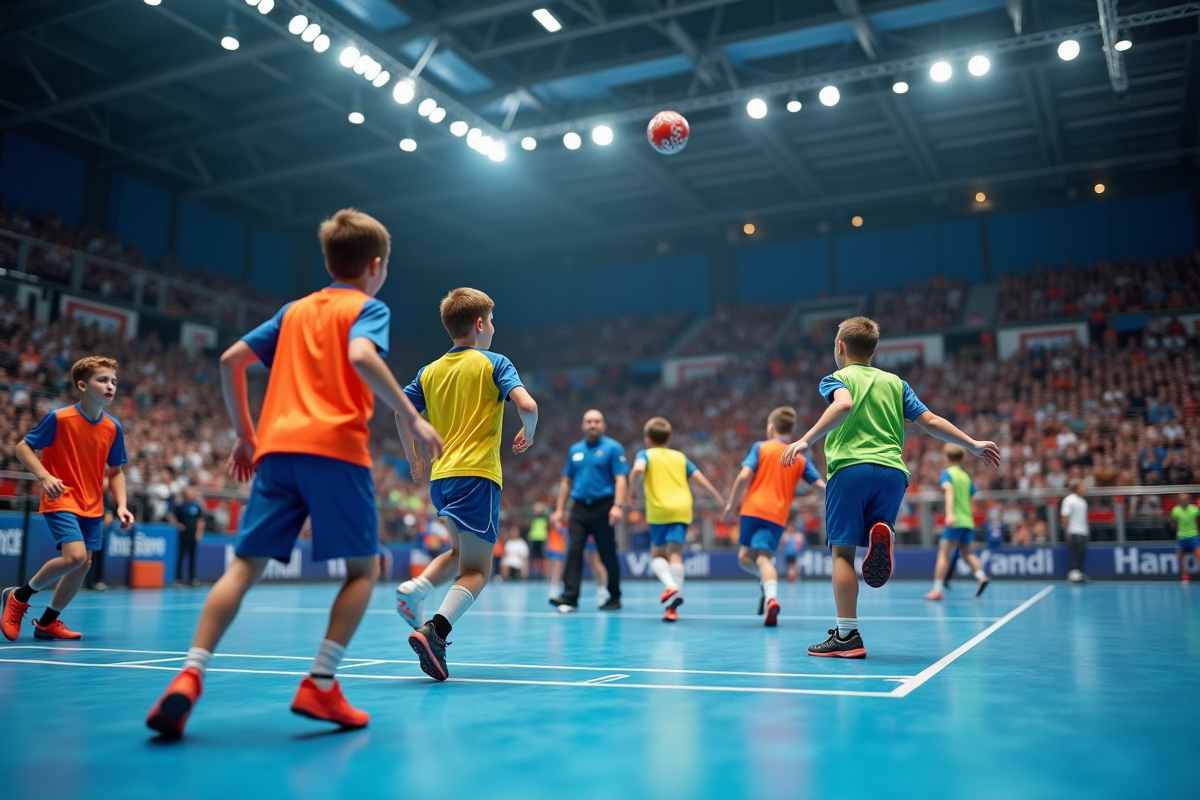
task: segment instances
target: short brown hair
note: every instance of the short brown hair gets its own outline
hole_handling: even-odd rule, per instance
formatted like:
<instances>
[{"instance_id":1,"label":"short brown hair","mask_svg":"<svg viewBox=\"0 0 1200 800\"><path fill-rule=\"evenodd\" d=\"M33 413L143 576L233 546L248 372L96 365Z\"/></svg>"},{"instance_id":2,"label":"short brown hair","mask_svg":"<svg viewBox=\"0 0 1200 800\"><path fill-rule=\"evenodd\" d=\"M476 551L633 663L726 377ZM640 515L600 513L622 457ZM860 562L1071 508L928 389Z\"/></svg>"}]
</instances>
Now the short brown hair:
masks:
<instances>
[{"instance_id":1,"label":"short brown hair","mask_svg":"<svg viewBox=\"0 0 1200 800\"><path fill-rule=\"evenodd\" d=\"M880 331L878 324L869 318L862 316L857 316L843 321L838 327L837 339L844 342L847 354L859 358L868 358L872 357L878 344Z\"/></svg>"},{"instance_id":2,"label":"short brown hair","mask_svg":"<svg viewBox=\"0 0 1200 800\"><path fill-rule=\"evenodd\" d=\"M654 417L647 421L644 426L644 435L653 445L660 446L666 445L670 441L672 434L672 428L670 422L666 419L662 417Z\"/></svg>"},{"instance_id":3,"label":"short brown hair","mask_svg":"<svg viewBox=\"0 0 1200 800\"><path fill-rule=\"evenodd\" d=\"M768 422L775 430L778 434L790 434L794 429L797 417L795 409L791 407L779 407L770 412L768 418Z\"/></svg>"},{"instance_id":4,"label":"short brown hair","mask_svg":"<svg viewBox=\"0 0 1200 800\"><path fill-rule=\"evenodd\" d=\"M347 208L339 211L321 223L319 230L319 239L328 271L336 279L355 279L361 276L373 259L377 257L386 260L391 252L391 237L385 226L369 215L352 208Z\"/></svg>"},{"instance_id":5,"label":"short brown hair","mask_svg":"<svg viewBox=\"0 0 1200 800\"><path fill-rule=\"evenodd\" d=\"M104 356L87 356L75 362L71 369L72 384L77 387L79 382L89 380L99 369L110 369L115 372L118 368L118 363L115 359Z\"/></svg>"},{"instance_id":6,"label":"short brown hair","mask_svg":"<svg viewBox=\"0 0 1200 800\"><path fill-rule=\"evenodd\" d=\"M953 463L959 463L965 458L965 450L961 446L950 443L951 444L946 444L943 450L944 454L949 461Z\"/></svg>"},{"instance_id":7,"label":"short brown hair","mask_svg":"<svg viewBox=\"0 0 1200 800\"><path fill-rule=\"evenodd\" d=\"M440 302L440 312L442 323L451 338L460 339L470 334L477 320L487 317L494 307L494 303L488 295L476 289L463 287L452 290Z\"/></svg>"}]
</instances>

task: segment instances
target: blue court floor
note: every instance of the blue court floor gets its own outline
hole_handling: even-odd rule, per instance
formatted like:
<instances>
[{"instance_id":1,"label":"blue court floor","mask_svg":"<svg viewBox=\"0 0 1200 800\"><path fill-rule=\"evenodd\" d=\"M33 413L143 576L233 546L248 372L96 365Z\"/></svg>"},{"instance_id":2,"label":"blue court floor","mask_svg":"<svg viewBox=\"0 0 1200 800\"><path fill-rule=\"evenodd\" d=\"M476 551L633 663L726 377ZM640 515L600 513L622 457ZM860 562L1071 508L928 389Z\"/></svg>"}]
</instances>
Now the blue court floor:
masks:
<instances>
[{"instance_id":1,"label":"blue court floor","mask_svg":"<svg viewBox=\"0 0 1200 800\"><path fill-rule=\"evenodd\" d=\"M1171 583L1115 583L1073 587L1034 582L994 583L979 601L961 579L943 604L925 602L926 582L896 582L861 596L860 623L869 656L864 662L807 658L805 647L824 638L833 615L829 585L816 581L780 587L783 612L778 629L764 629L753 614L757 587L748 582L689 582L678 625L660 623L656 583L629 582L623 612L561 616L547 605L545 584L492 584L451 635L451 681L437 685L420 673L392 604L393 585L381 586L339 675L349 699L373 715L368 729L344 734L288 713L289 702L323 632L332 585L264 585L253 591L210 667L206 689L181 743L163 744L142 726L144 715L183 659L206 589L81 594L63 620L86 635L84 641L51 648L29 636L0 645L0 798L42 798L504 798L848 798L1196 798L1200 784L1200 590Z\"/></svg>"}]
</instances>

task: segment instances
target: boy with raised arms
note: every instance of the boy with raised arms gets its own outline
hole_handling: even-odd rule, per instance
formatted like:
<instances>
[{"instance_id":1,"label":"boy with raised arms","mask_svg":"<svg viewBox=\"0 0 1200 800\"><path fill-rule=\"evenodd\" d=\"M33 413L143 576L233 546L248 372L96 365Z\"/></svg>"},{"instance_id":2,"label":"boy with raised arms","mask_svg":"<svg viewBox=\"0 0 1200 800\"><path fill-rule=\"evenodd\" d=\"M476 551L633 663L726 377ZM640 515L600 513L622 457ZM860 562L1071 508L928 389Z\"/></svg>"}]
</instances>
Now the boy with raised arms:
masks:
<instances>
[{"instance_id":1,"label":"boy with raised arms","mask_svg":"<svg viewBox=\"0 0 1200 800\"><path fill-rule=\"evenodd\" d=\"M854 562L857 547L868 547L861 571L868 586L879 589L891 577L893 566L894 523L907 488L909 472L903 458L905 420L913 422L934 437L962 446L993 468L1000 464L999 448L993 442L973 440L951 423L929 411L903 379L873 367L870 363L879 340L879 325L864 316L844 320L838 327L834 356L838 370L821 381L819 391L829 406L813 427L784 451L780 461L786 466L794 465L815 441L827 436L824 449L827 462L826 526L828 543L834 552L832 581L837 611L837 624L824 642L808 647L809 655L821 657L865 658L866 652L858 629L857 610L858 585Z\"/></svg>"}]
</instances>

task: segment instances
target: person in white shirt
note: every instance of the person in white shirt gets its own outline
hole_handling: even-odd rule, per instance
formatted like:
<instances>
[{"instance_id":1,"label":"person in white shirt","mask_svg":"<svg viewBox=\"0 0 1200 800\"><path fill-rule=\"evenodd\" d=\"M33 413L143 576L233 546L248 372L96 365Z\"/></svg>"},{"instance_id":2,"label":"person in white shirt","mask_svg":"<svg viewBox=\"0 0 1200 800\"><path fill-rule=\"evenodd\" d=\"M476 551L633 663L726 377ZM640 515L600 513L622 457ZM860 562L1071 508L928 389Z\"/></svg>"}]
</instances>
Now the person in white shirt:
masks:
<instances>
[{"instance_id":1,"label":"person in white shirt","mask_svg":"<svg viewBox=\"0 0 1200 800\"><path fill-rule=\"evenodd\" d=\"M509 537L504 544L504 554L501 560L501 578L507 581L510 577L520 579L527 574L530 551L528 544L521 536L519 527L511 526L509 533Z\"/></svg>"},{"instance_id":2,"label":"person in white shirt","mask_svg":"<svg viewBox=\"0 0 1200 800\"><path fill-rule=\"evenodd\" d=\"M1068 484L1072 492L1061 502L1060 511L1062 526L1067 538L1069 554L1069 569L1067 578L1070 583L1082 583L1088 580L1082 569L1084 565L1090 532L1088 525L1088 503L1083 497L1086 491L1086 484L1081 480L1075 479Z\"/></svg>"}]
</instances>

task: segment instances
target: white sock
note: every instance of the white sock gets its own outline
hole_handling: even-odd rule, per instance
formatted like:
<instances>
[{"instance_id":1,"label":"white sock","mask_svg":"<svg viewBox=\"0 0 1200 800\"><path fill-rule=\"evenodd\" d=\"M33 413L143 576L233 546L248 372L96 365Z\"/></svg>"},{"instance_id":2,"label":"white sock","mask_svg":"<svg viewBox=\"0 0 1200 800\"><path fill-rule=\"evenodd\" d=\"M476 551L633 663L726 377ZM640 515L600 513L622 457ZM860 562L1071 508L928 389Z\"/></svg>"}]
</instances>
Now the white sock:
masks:
<instances>
[{"instance_id":1,"label":"white sock","mask_svg":"<svg viewBox=\"0 0 1200 800\"><path fill-rule=\"evenodd\" d=\"M184 669L193 668L199 672L201 679L205 678L207 665L213 654L209 651L192 646L189 650L183 666Z\"/></svg>"},{"instance_id":2,"label":"white sock","mask_svg":"<svg viewBox=\"0 0 1200 800\"><path fill-rule=\"evenodd\" d=\"M670 563L670 573L681 595L685 579L684 565L681 563Z\"/></svg>"},{"instance_id":3,"label":"white sock","mask_svg":"<svg viewBox=\"0 0 1200 800\"><path fill-rule=\"evenodd\" d=\"M837 634L840 638L844 639L848 637L850 633L858 628L858 623L857 618L839 618L837 620Z\"/></svg>"},{"instance_id":4,"label":"white sock","mask_svg":"<svg viewBox=\"0 0 1200 800\"><path fill-rule=\"evenodd\" d=\"M339 665L345 654L346 647L335 642L327 639L322 641L317 654L310 670L310 676L321 691L328 691L333 687L335 680L334 676Z\"/></svg>"},{"instance_id":5,"label":"white sock","mask_svg":"<svg viewBox=\"0 0 1200 800\"><path fill-rule=\"evenodd\" d=\"M933 587L933 591L943 591L945 588L945 584L944 580L934 578Z\"/></svg>"},{"instance_id":6,"label":"white sock","mask_svg":"<svg viewBox=\"0 0 1200 800\"><path fill-rule=\"evenodd\" d=\"M987 576L983 569L979 569L974 572L974 576L977 580L982 581L987 580Z\"/></svg>"},{"instance_id":7,"label":"white sock","mask_svg":"<svg viewBox=\"0 0 1200 800\"><path fill-rule=\"evenodd\" d=\"M451 586L441 605L436 613L442 616L452 625L470 608L475 599L471 593L462 586L456 584Z\"/></svg>"},{"instance_id":8,"label":"white sock","mask_svg":"<svg viewBox=\"0 0 1200 800\"><path fill-rule=\"evenodd\" d=\"M679 587L673 577L669 562L665 558L657 557L651 561L651 568L655 576L669 589Z\"/></svg>"},{"instance_id":9,"label":"white sock","mask_svg":"<svg viewBox=\"0 0 1200 800\"><path fill-rule=\"evenodd\" d=\"M406 594L413 594L422 597L434 588L433 584L426 578L422 575L414 579L401 583L399 587L400 592Z\"/></svg>"},{"instance_id":10,"label":"white sock","mask_svg":"<svg viewBox=\"0 0 1200 800\"><path fill-rule=\"evenodd\" d=\"M766 601L777 599L778 580L767 580L762 582L762 586Z\"/></svg>"}]
</instances>

